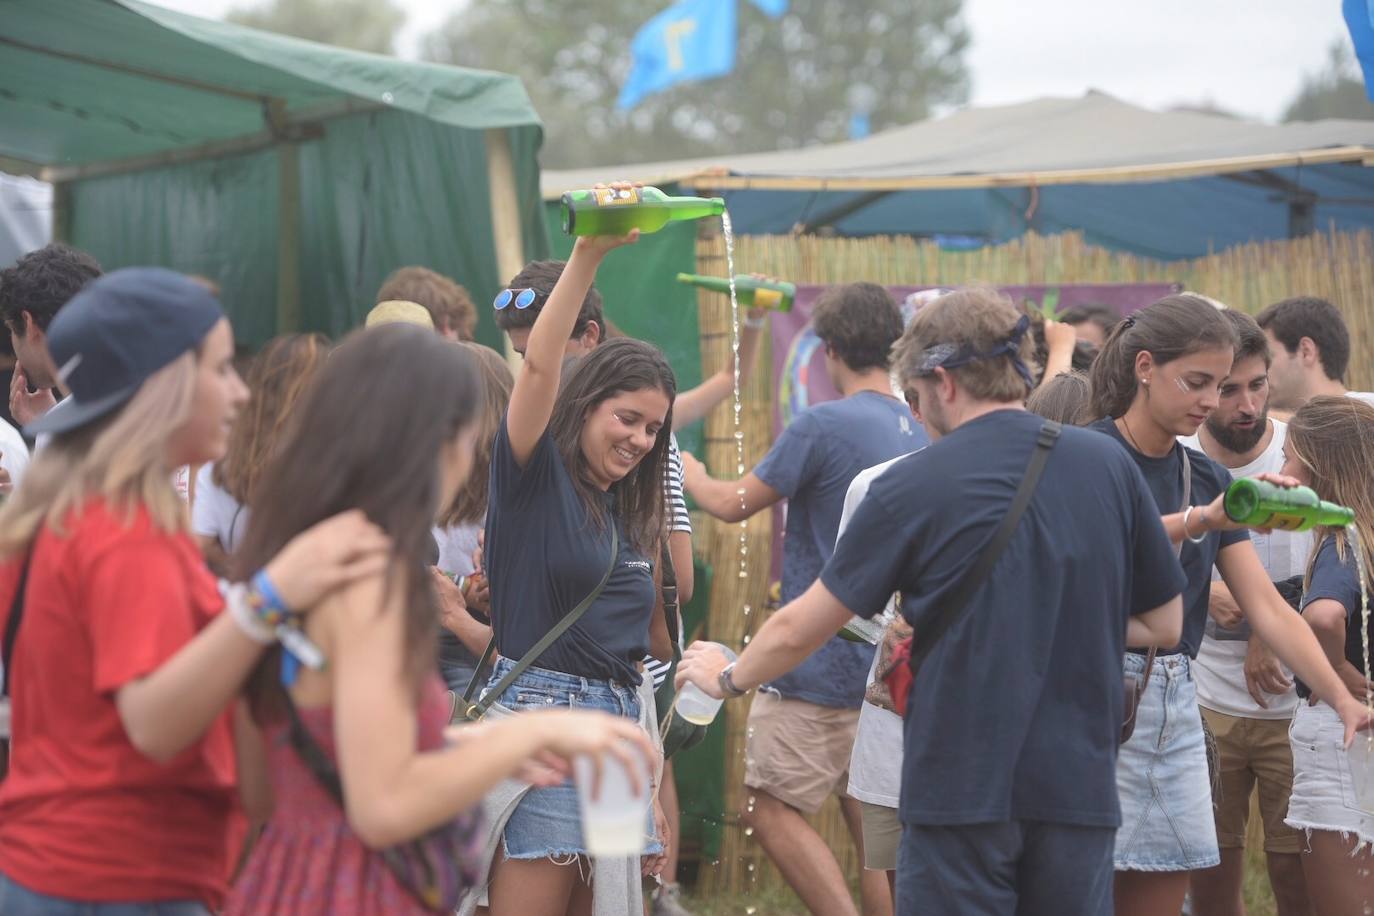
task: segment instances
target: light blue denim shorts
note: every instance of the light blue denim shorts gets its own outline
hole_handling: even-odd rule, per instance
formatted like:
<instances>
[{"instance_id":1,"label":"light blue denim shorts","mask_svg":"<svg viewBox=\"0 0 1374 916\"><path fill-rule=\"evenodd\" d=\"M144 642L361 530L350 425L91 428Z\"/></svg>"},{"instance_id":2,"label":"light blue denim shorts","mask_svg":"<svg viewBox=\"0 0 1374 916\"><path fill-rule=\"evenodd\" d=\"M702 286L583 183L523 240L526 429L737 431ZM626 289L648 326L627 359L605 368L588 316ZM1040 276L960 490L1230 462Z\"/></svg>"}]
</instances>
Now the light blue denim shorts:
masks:
<instances>
[{"instance_id":1,"label":"light blue denim shorts","mask_svg":"<svg viewBox=\"0 0 1374 916\"><path fill-rule=\"evenodd\" d=\"M582 832L580 806L575 785L569 780L557 786L531 789L523 796L504 827L503 840L506 857L514 859L564 858L587 854ZM591 679L531 666L506 691L499 702L514 712L557 707L600 710L638 720L639 700L635 687L608 680ZM662 853L662 846L655 836L652 806L646 810L646 854ZM488 685L490 691L514 666L514 661L499 657Z\"/></svg>"},{"instance_id":2,"label":"light blue denim shorts","mask_svg":"<svg viewBox=\"0 0 1374 916\"><path fill-rule=\"evenodd\" d=\"M7 916L211 916L210 910L202 903L195 901L96 902L55 897L31 890L0 873L0 914Z\"/></svg>"},{"instance_id":3,"label":"light blue denim shorts","mask_svg":"<svg viewBox=\"0 0 1374 916\"><path fill-rule=\"evenodd\" d=\"M1216 866L1220 862L1204 733L1188 656L1180 654L1157 657L1138 708L1136 726L1130 740L1121 746L1116 774L1123 822L1116 835L1114 869L1145 872L1183 871ZM1144 673L1145 657L1129 653L1125 657L1125 673L1139 677Z\"/></svg>"}]
</instances>

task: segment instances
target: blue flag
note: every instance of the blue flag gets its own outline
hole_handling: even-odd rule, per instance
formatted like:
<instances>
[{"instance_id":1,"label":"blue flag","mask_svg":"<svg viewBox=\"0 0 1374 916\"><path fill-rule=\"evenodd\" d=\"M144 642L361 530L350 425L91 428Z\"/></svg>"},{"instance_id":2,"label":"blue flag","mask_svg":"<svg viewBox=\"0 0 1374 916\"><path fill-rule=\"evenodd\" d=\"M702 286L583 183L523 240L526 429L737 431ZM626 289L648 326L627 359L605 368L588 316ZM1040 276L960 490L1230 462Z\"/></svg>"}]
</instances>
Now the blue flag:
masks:
<instances>
[{"instance_id":1,"label":"blue flag","mask_svg":"<svg viewBox=\"0 0 1374 916\"><path fill-rule=\"evenodd\" d=\"M1374 101L1374 82L1369 78L1374 72L1374 0L1343 0L1343 12L1365 80L1366 95Z\"/></svg>"},{"instance_id":2,"label":"blue flag","mask_svg":"<svg viewBox=\"0 0 1374 916\"><path fill-rule=\"evenodd\" d=\"M632 109L645 97L682 82L708 79L729 73L734 68L737 39L736 0L681 0L648 21L635 36L631 45L633 65L616 104L622 109Z\"/></svg>"},{"instance_id":3,"label":"blue flag","mask_svg":"<svg viewBox=\"0 0 1374 916\"><path fill-rule=\"evenodd\" d=\"M786 12L789 4L789 0L751 0L752 4L769 17L776 19Z\"/></svg>"}]
</instances>

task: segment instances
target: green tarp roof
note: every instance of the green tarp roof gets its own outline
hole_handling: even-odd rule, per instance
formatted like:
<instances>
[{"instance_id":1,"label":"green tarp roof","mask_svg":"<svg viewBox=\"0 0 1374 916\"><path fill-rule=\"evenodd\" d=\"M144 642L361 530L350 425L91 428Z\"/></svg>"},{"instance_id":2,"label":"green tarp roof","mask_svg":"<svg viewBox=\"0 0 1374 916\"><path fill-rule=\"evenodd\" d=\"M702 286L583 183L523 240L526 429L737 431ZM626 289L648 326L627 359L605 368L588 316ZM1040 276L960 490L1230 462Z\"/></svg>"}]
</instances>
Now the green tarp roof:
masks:
<instances>
[{"instance_id":1,"label":"green tarp roof","mask_svg":"<svg viewBox=\"0 0 1374 916\"><path fill-rule=\"evenodd\" d=\"M539 120L518 78L504 74L408 61L330 47L221 22L189 16L133 0L0 0L0 155L16 161L7 166L56 167L45 178L80 177L64 168L167 154L191 154L208 145L269 139L299 128L300 123L375 107L408 111L444 125L474 129L539 125Z\"/></svg>"}]
</instances>

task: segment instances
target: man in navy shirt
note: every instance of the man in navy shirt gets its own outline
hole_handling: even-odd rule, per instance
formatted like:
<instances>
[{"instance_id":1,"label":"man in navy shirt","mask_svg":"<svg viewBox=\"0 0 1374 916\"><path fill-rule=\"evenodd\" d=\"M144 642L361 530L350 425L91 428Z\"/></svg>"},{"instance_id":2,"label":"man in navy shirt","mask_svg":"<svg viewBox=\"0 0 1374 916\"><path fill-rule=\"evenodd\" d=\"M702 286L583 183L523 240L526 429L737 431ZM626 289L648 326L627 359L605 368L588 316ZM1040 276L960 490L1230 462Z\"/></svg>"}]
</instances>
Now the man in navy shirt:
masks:
<instances>
[{"instance_id":1,"label":"man in navy shirt","mask_svg":"<svg viewBox=\"0 0 1374 916\"><path fill-rule=\"evenodd\" d=\"M1120 819L1114 772L1123 705L1122 651L1126 645L1174 644L1181 635L1183 574L1141 473L1120 448L1086 430L1065 428L1052 452L1034 496L992 573L927 657L909 696L900 813L903 828L896 885L898 913L1111 914L1113 844ZM736 695L793 668L855 614L877 615L894 590L902 592L902 613L918 634L931 622L996 532L1022 479L1043 421L1022 408L1031 385L1029 336L1013 304L992 291L970 290L947 295L920 312L895 349L894 360L908 400L935 442L898 462L874 482L815 585L769 620L733 666L706 644L689 648L678 675L716 696Z\"/></svg>"},{"instance_id":2,"label":"man in navy shirt","mask_svg":"<svg viewBox=\"0 0 1374 916\"><path fill-rule=\"evenodd\" d=\"M705 511L724 521L738 521L788 498L781 590L783 602L796 598L814 582L832 551L849 482L862 470L919 448L929 441L906 405L892 394L888 368L890 349L902 332L900 310L884 288L867 282L832 288L817 301L813 317L814 330L825 345L826 369L844 398L816 406L796 416L756 468L739 481L713 480L694 457L684 454L685 488ZM774 679L754 702L749 717L745 779L754 803L743 815L768 854L812 913L856 913L843 873L830 850L800 812L814 813L831 794L838 794L857 847L861 845L859 804L844 794L848 783L848 767L873 647L832 637L792 672ZM862 881L865 913L885 913L890 892L881 872L865 872Z\"/></svg>"}]
</instances>

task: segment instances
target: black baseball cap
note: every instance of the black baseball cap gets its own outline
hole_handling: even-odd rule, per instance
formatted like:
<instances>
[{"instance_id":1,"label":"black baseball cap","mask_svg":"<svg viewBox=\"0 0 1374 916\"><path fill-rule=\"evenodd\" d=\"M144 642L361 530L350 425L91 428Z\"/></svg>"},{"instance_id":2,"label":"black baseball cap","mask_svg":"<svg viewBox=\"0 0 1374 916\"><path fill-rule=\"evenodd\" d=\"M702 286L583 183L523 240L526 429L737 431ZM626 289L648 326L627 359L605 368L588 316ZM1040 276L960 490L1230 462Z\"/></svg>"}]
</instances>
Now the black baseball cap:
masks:
<instances>
[{"instance_id":1,"label":"black baseball cap","mask_svg":"<svg viewBox=\"0 0 1374 916\"><path fill-rule=\"evenodd\" d=\"M162 268L138 267L113 271L89 283L58 312L47 330L48 346L60 381L72 394L47 413L25 427L27 434L58 434L74 430L111 413L131 399L145 380L186 352L195 348L224 316L216 298L208 289L180 273Z\"/></svg>"}]
</instances>

